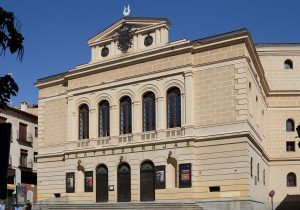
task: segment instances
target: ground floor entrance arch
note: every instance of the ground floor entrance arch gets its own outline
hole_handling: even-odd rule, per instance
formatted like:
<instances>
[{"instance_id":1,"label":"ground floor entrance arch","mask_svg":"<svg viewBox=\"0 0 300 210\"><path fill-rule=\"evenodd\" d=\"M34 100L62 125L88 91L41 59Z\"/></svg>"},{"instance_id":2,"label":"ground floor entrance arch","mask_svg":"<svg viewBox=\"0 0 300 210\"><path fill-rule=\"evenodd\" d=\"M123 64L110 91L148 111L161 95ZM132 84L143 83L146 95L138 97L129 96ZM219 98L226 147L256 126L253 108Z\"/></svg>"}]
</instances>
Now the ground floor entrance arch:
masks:
<instances>
[{"instance_id":1,"label":"ground floor entrance arch","mask_svg":"<svg viewBox=\"0 0 300 210\"><path fill-rule=\"evenodd\" d=\"M155 173L154 164L150 161L146 161L142 163L140 167L140 200L143 201L154 201L155 199Z\"/></svg>"},{"instance_id":2,"label":"ground floor entrance arch","mask_svg":"<svg viewBox=\"0 0 300 210\"><path fill-rule=\"evenodd\" d=\"M107 202L108 200L108 170L106 166L102 164L103 165L99 165L96 170L96 202Z\"/></svg>"},{"instance_id":3,"label":"ground floor entrance arch","mask_svg":"<svg viewBox=\"0 0 300 210\"><path fill-rule=\"evenodd\" d=\"M127 202L131 201L131 175L130 166L126 163L121 163L118 168L117 179L117 196L118 202Z\"/></svg>"}]
</instances>

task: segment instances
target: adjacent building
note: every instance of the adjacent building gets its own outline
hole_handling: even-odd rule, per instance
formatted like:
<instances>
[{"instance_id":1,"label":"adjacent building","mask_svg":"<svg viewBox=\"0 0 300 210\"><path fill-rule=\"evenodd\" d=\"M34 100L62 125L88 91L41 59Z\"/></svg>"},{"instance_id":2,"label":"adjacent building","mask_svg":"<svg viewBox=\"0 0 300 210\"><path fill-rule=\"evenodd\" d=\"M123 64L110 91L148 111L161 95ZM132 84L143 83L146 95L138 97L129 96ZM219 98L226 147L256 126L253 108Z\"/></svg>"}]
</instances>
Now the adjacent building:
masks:
<instances>
[{"instance_id":1,"label":"adjacent building","mask_svg":"<svg viewBox=\"0 0 300 210\"><path fill-rule=\"evenodd\" d=\"M22 194L24 199L19 201L19 203L24 203L26 198L32 202L36 202L37 182L37 171L36 167L37 147L37 135L38 127L37 106L29 106L26 102L22 102L20 107L11 107L9 106L3 109L0 109L0 123L12 123L11 138L11 142L9 159L8 178L8 195L7 206L10 206L16 201L12 198L15 197L16 189L18 185L22 187Z\"/></svg>"},{"instance_id":2,"label":"adjacent building","mask_svg":"<svg viewBox=\"0 0 300 210\"><path fill-rule=\"evenodd\" d=\"M170 21L164 18L146 18L124 17L91 38L88 43L91 49L91 61L63 73L40 79L36 83L39 93L38 115L39 119L38 156L38 201L46 203L57 199L64 202L84 202L193 201L209 210L218 209L252 209L261 210L271 208L269 193L271 189L275 191L274 202L275 207L289 194L300 194L297 179L300 175L299 157L299 140L296 128L300 118L300 44L254 44L248 31L244 29L192 41L184 39L170 42L168 36Z\"/></svg>"}]
</instances>

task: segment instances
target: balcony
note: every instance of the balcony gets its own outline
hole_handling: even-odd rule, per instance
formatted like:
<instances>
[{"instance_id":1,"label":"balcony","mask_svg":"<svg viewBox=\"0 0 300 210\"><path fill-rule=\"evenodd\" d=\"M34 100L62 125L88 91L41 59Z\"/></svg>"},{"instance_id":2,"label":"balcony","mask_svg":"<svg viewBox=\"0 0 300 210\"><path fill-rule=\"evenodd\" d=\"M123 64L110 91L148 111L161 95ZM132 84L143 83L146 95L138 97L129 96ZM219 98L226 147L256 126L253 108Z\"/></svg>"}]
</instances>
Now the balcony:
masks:
<instances>
[{"instance_id":1,"label":"balcony","mask_svg":"<svg viewBox=\"0 0 300 210\"><path fill-rule=\"evenodd\" d=\"M24 146L31 147L32 147L33 139L33 135L32 133L22 134L18 131L20 130L17 130L17 140L19 143L20 144Z\"/></svg>"},{"instance_id":2,"label":"balcony","mask_svg":"<svg viewBox=\"0 0 300 210\"><path fill-rule=\"evenodd\" d=\"M33 167L33 161L32 160L28 160L28 161L25 159L20 158L22 159L20 159L19 168L26 169L32 169Z\"/></svg>"},{"instance_id":3,"label":"balcony","mask_svg":"<svg viewBox=\"0 0 300 210\"><path fill-rule=\"evenodd\" d=\"M130 143L134 142L133 141L133 135L131 134L123 134L119 136L119 144Z\"/></svg>"},{"instance_id":4,"label":"balcony","mask_svg":"<svg viewBox=\"0 0 300 210\"><path fill-rule=\"evenodd\" d=\"M154 131L150 131L144 132L141 134L141 139L142 141L149 140L153 140L157 139L157 132L155 129Z\"/></svg>"},{"instance_id":5,"label":"balcony","mask_svg":"<svg viewBox=\"0 0 300 210\"><path fill-rule=\"evenodd\" d=\"M13 166L12 165L12 157L13 156L9 155L9 167Z\"/></svg>"},{"instance_id":6,"label":"balcony","mask_svg":"<svg viewBox=\"0 0 300 210\"><path fill-rule=\"evenodd\" d=\"M82 139L69 142L66 148L69 151L73 151L79 149L98 149L117 146L138 145L143 143L161 142L172 140L176 140L178 139L187 137L188 133L185 127L177 127L175 128L169 128L165 130L156 130L137 133L124 134L116 136L99 137L95 138L87 139Z\"/></svg>"}]
</instances>

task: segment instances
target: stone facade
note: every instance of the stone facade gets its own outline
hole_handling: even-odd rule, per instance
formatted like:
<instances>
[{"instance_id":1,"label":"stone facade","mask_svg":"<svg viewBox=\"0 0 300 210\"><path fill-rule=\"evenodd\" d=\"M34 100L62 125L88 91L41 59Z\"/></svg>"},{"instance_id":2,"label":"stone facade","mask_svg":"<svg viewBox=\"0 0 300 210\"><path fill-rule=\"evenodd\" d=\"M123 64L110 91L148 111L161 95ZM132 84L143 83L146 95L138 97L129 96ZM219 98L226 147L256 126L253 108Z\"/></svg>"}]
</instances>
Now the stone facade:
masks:
<instances>
[{"instance_id":1,"label":"stone facade","mask_svg":"<svg viewBox=\"0 0 300 210\"><path fill-rule=\"evenodd\" d=\"M37 106L28 106L26 102L22 102L20 107L8 107L4 109L0 109L0 123L12 123L11 137L11 141L9 161L8 176L8 194L7 205L8 207L12 205L12 194L15 189L16 185L19 183L23 188L28 190L27 195L28 200L32 202L36 202L37 198L37 168L36 164L37 150L37 139L38 119L37 115L32 114L37 112Z\"/></svg>"},{"instance_id":2,"label":"stone facade","mask_svg":"<svg viewBox=\"0 0 300 210\"><path fill-rule=\"evenodd\" d=\"M38 200L45 203L60 200L66 202L96 202L103 186L99 184L98 168L107 168L108 178L108 202L119 202L122 196L118 194L122 186L118 180L120 167L125 164L130 167L130 201L147 200L143 192L144 184L142 180L144 163L165 168L165 181L163 187L151 186L158 188L153 191L155 201L194 201L208 209L267 209L271 206L268 194L272 188L277 192L274 201L277 206L287 193L294 194L300 193L295 187L286 187L288 173L293 172L299 175L300 171L295 167L299 162L298 148L293 152L286 152L286 140L296 141L297 132L285 132L286 120L291 118L297 123L299 110L297 79L297 64L299 57L299 46L293 46L293 56L289 56L290 46L255 46L247 30L241 30L193 41L183 40L168 42L169 21L165 19L151 18L130 18L126 17L96 35L88 41L92 54L90 62L76 67L68 72L38 80L36 85L39 89L38 190ZM168 100L168 91L175 87L180 93L180 126L170 127L168 123L171 110ZM155 130L145 131L145 110L143 98L149 91L155 94ZM120 100L127 95L131 101L132 131L125 134L120 132L123 119L121 115ZM116 32L127 24L134 25L132 47L123 53L118 47L120 40L116 38ZM109 135L104 137L99 134L100 125L99 104L105 100L109 103ZM82 138L83 118L79 110L82 105L88 105L88 138ZM294 61L294 69L288 72L282 67L286 57ZM86 186L86 172L92 172L93 181L90 190ZM151 36L153 43L146 47L143 42L147 36ZM108 55L102 54L104 49L109 51ZM281 52L279 57L275 52Z\"/></svg>"}]
</instances>

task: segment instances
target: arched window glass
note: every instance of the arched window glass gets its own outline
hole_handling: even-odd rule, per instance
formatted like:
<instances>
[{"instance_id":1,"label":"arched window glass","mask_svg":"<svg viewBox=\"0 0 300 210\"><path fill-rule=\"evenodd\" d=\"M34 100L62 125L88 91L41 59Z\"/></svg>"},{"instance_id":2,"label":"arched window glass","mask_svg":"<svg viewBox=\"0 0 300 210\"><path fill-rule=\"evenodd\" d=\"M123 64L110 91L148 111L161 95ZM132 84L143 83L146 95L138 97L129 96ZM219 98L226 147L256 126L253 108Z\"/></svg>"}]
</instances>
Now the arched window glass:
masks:
<instances>
[{"instance_id":1,"label":"arched window glass","mask_svg":"<svg viewBox=\"0 0 300 210\"><path fill-rule=\"evenodd\" d=\"M84 104L79 107L79 139L88 139L89 137L89 107L85 104Z\"/></svg>"},{"instance_id":2,"label":"arched window glass","mask_svg":"<svg viewBox=\"0 0 300 210\"><path fill-rule=\"evenodd\" d=\"M110 136L110 113L109 102L105 100L99 103L99 136L102 137Z\"/></svg>"},{"instance_id":3,"label":"arched window glass","mask_svg":"<svg viewBox=\"0 0 300 210\"><path fill-rule=\"evenodd\" d=\"M251 156L250 163L250 174L252 178L253 176L253 159Z\"/></svg>"},{"instance_id":4,"label":"arched window glass","mask_svg":"<svg viewBox=\"0 0 300 210\"><path fill-rule=\"evenodd\" d=\"M296 174L292 172L291 172L287 174L287 187L296 187Z\"/></svg>"},{"instance_id":5,"label":"arched window glass","mask_svg":"<svg viewBox=\"0 0 300 210\"><path fill-rule=\"evenodd\" d=\"M286 130L287 132L292 131L296 130L294 128L294 121L292 119L288 119L286 122Z\"/></svg>"},{"instance_id":6,"label":"arched window glass","mask_svg":"<svg viewBox=\"0 0 300 210\"><path fill-rule=\"evenodd\" d=\"M167 93L167 124L168 128L180 127L181 125L181 93L179 89L180 88L175 87L170 89L169 89Z\"/></svg>"},{"instance_id":7,"label":"arched window glass","mask_svg":"<svg viewBox=\"0 0 300 210\"><path fill-rule=\"evenodd\" d=\"M125 96L120 99L120 134L128 134L132 132L132 105L131 98L127 96Z\"/></svg>"},{"instance_id":8,"label":"arched window glass","mask_svg":"<svg viewBox=\"0 0 300 210\"><path fill-rule=\"evenodd\" d=\"M149 92L143 95L143 131L151 131L156 129L156 119L155 100L155 95L153 92Z\"/></svg>"},{"instance_id":9,"label":"arched window glass","mask_svg":"<svg viewBox=\"0 0 300 210\"><path fill-rule=\"evenodd\" d=\"M293 69L293 64L292 60L288 59L284 61L284 69Z\"/></svg>"}]
</instances>

